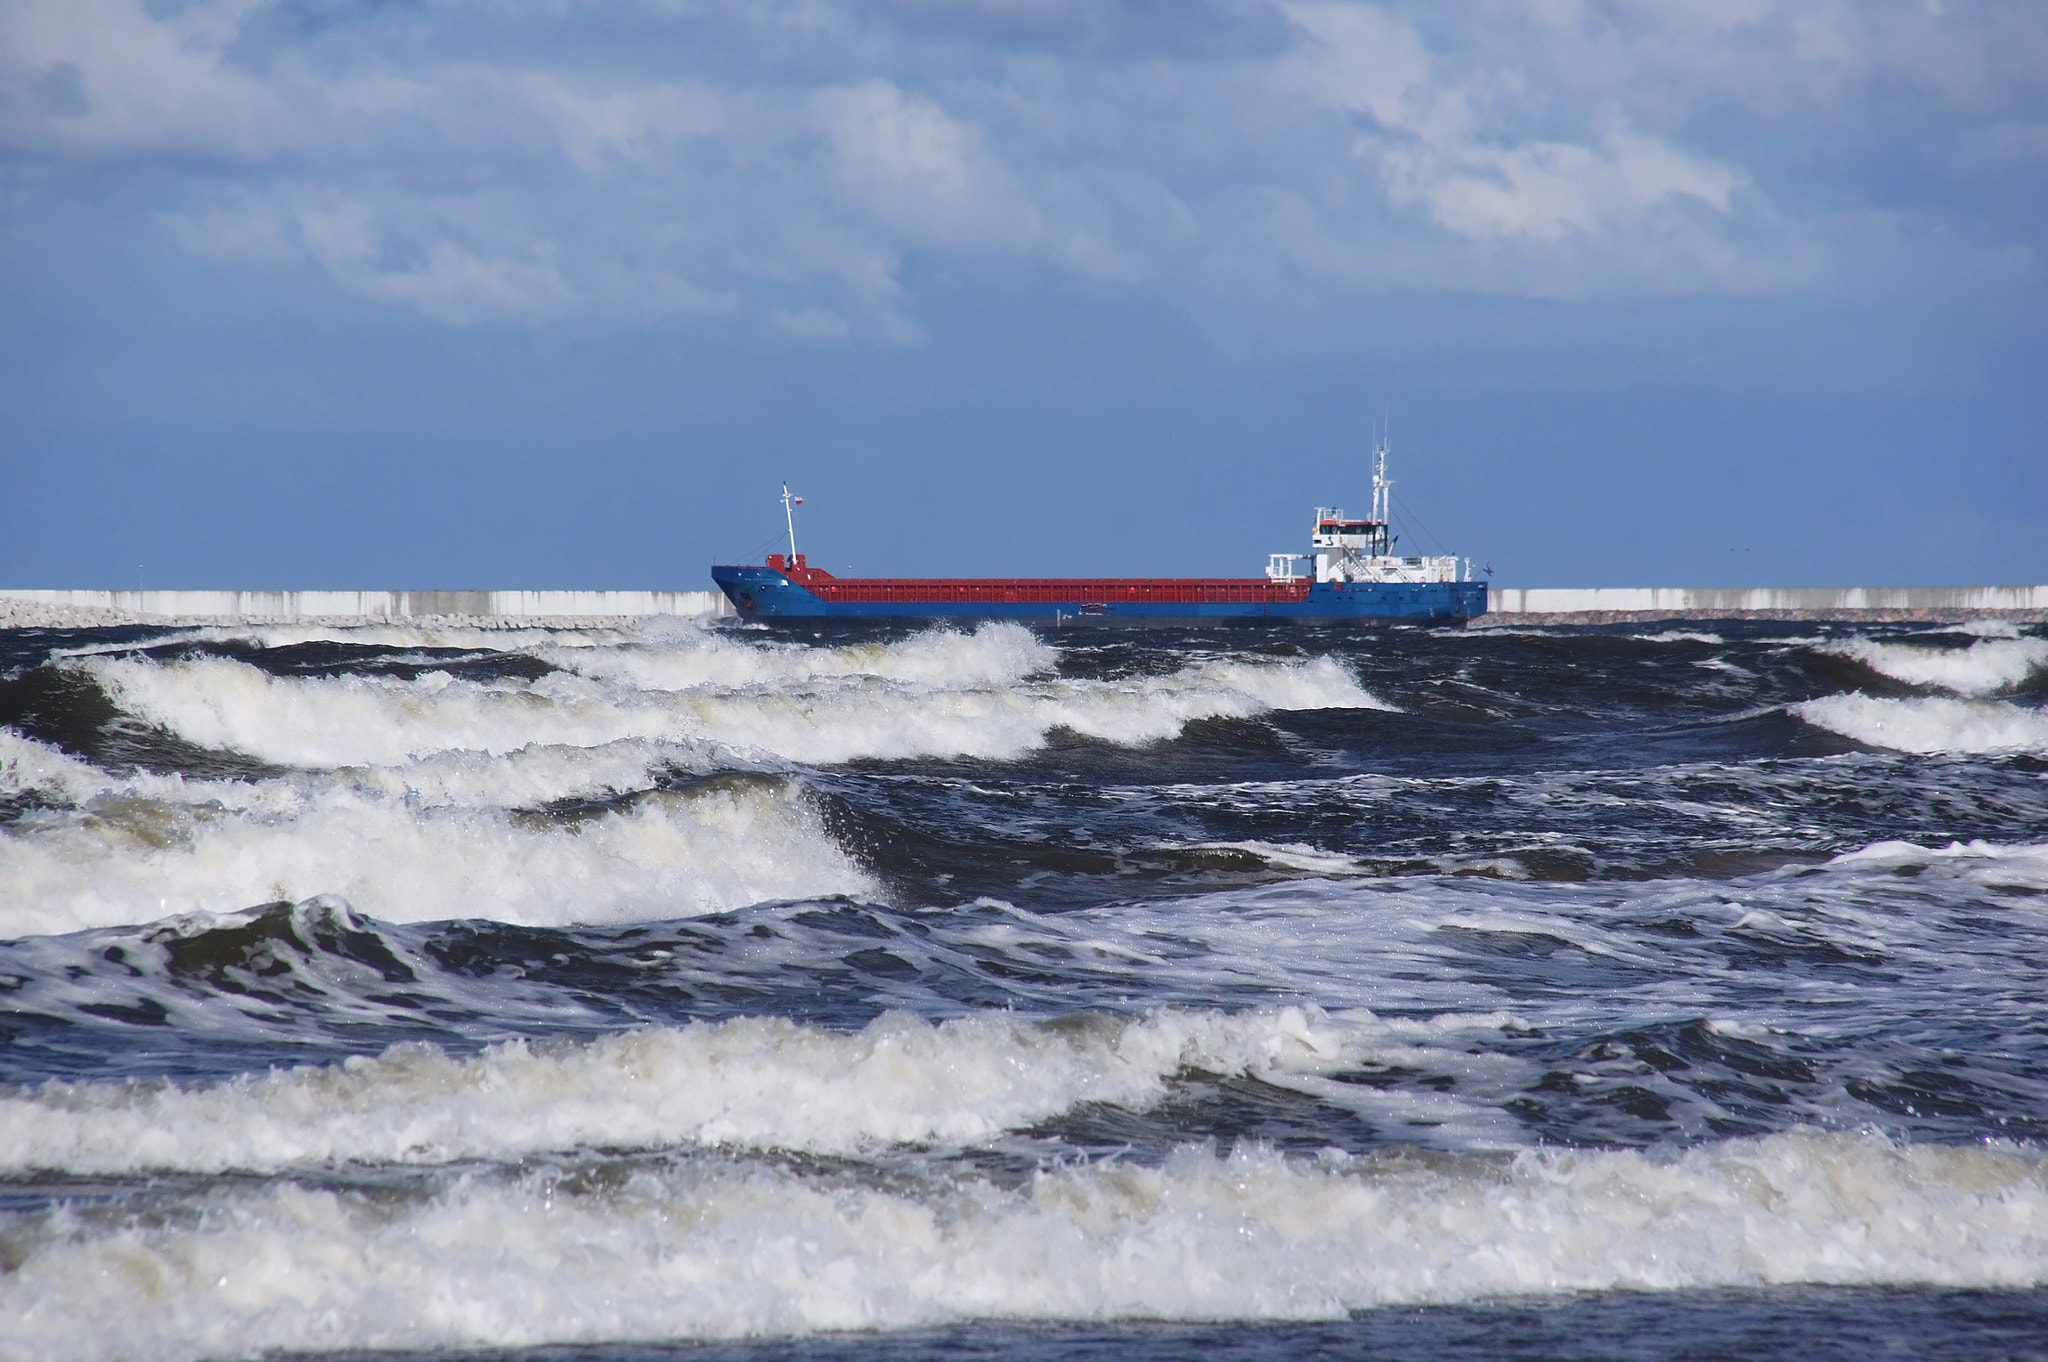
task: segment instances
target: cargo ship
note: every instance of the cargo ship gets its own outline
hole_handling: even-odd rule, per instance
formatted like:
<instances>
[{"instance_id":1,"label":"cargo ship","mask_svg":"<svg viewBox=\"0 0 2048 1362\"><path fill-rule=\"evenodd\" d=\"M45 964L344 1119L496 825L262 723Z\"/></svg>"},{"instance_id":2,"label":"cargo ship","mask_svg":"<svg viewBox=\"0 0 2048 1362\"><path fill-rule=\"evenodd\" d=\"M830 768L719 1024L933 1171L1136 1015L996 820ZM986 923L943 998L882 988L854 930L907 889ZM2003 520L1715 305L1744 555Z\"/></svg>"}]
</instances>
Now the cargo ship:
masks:
<instances>
[{"instance_id":1,"label":"cargo ship","mask_svg":"<svg viewBox=\"0 0 2048 1362\"><path fill-rule=\"evenodd\" d=\"M843 578L809 564L796 545L795 509L803 500L782 487L790 552L768 555L764 565L714 565L711 576L744 619L765 622L852 619L994 618L1070 623L1195 620L1390 621L1461 621L1486 613L1487 585L1473 578L1469 558L1395 555L1390 512L1392 483L1386 476L1387 445L1375 445L1372 511L1366 518L1348 518L1341 509L1317 508L1306 553L1271 553L1263 576L1252 578Z\"/></svg>"}]
</instances>

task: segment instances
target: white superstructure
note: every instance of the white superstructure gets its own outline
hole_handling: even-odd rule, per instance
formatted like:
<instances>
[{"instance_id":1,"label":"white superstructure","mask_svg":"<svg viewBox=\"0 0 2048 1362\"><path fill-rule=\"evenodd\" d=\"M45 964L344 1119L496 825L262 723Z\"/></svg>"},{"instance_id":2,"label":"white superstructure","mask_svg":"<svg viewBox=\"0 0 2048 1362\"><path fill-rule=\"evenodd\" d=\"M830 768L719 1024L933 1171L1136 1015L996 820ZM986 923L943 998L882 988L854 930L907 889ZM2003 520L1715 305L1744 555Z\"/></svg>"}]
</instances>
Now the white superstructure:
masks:
<instances>
[{"instance_id":1,"label":"white superstructure","mask_svg":"<svg viewBox=\"0 0 2048 1362\"><path fill-rule=\"evenodd\" d=\"M1431 583L1470 580L1470 566L1454 556L1399 556L1390 552L1395 542L1390 529L1392 481L1386 476L1387 444L1383 438L1375 447L1372 510L1367 519L1348 518L1341 508L1317 508L1311 534L1312 554L1270 554L1267 578L1277 582L1292 582L1300 579L1297 563L1312 557L1314 580L1319 583Z\"/></svg>"}]
</instances>

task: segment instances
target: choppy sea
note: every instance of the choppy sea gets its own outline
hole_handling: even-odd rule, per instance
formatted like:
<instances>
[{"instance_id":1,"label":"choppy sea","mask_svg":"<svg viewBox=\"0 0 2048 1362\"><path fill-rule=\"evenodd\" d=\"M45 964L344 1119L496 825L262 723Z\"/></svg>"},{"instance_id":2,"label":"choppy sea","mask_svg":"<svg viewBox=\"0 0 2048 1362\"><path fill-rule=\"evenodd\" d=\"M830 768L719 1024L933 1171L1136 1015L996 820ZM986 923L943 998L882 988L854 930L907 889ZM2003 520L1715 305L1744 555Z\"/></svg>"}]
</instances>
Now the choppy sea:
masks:
<instances>
[{"instance_id":1,"label":"choppy sea","mask_svg":"<svg viewBox=\"0 0 2048 1362\"><path fill-rule=\"evenodd\" d=\"M670 623L619 631L289 627L0 632L0 1359L231 1359L281 1353L632 1359L2048 1357L2048 630L1746 623L1557 629L786 630Z\"/></svg>"}]
</instances>

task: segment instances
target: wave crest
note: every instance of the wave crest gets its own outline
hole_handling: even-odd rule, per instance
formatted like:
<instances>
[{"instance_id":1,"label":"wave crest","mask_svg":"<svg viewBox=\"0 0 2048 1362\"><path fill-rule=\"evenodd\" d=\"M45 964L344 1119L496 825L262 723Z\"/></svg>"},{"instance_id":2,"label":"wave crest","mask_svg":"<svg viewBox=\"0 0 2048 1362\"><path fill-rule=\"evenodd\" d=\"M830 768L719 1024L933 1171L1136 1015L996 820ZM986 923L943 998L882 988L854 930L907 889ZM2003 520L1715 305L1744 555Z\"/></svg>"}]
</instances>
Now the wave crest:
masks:
<instances>
[{"instance_id":1,"label":"wave crest","mask_svg":"<svg viewBox=\"0 0 2048 1362\"><path fill-rule=\"evenodd\" d=\"M1887 677L1911 686L1944 690L1965 697L1989 696L2021 686L2036 672L2048 667L2048 639L2030 637L1980 638L1964 648L1935 648L1854 638L1822 644L1821 651L1855 660Z\"/></svg>"},{"instance_id":2,"label":"wave crest","mask_svg":"<svg viewBox=\"0 0 2048 1362\"><path fill-rule=\"evenodd\" d=\"M925 1326L968 1319L1317 1319L1375 1306L1594 1290L1667 1290L1805 1283L2029 1288L2048 1283L2048 1190L2039 1153L2008 1147L1897 1146L1872 1137L1800 1133L1703 1146L1666 1160L1628 1152L1550 1152L1422 1165L1401 1157L1296 1161L1257 1147L1222 1156L1189 1148L1157 1167L1099 1164L1043 1171L1018 1188L958 1174L918 1184L837 1180L747 1161L460 1180L413 1200L288 1186L212 1194L199 1214L87 1225L60 1211L17 1229L12 1250L20 1265L0 1280L1 1357L178 1359L316 1349L504 1347L636 1339L693 1339Z\"/></svg>"},{"instance_id":3,"label":"wave crest","mask_svg":"<svg viewBox=\"0 0 2048 1362\"><path fill-rule=\"evenodd\" d=\"M2002 701L1964 700L1936 697L1884 698L1858 692L1801 702L1789 707L1791 713L1808 722L1866 745L1913 753L1987 755L2006 753L2048 753L2048 713Z\"/></svg>"},{"instance_id":4,"label":"wave crest","mask_svg":"<svg viewBox=\"0 0 2048 1362\"><path fill-rule=\"evenodd\" d=\"M171 662L101 656L65 664L86 669L122 710L193 743L299 768L400 766L454 750L500 755L531 747L588 748L633 741L714 747L750 759L820 764L936 756L1012 759L1040 747L1055 728L1126 746L1176 737L1191 720L1255 715L1273 709L1390 708L1363 690L1349 671L1328 657L1284 662L1199 661L1168 675L1124 680L1018 679L1014 672L1042 661L1028 632L1009 626L971 636L920 637L872 650L732 650L759 655L737 671L767 670L774 679L648 690L601 674L699 667L705 648L684 649L684 661L658 662L607 651L532 681L510 678L480 681L433 670L407 680L388 676L280 677L235 659L212 657ZM886 663L904 676L834 669ZM966 646L970 661L949 671L932 660L953 657ZM945 673L942 681L905 679L920 672Z\"/></svg>"},{"instance_id":5,"label":"wave crest","mask_svg":"<svg viewBox=\"0 0 2048 1362\"><path fill-rule=\"evenodd\" d=\"M843 1154L888 1144L963 1144L1024 1128L1092 1101L1142 1109L1164 1097L1169 1079L1184 1071L1285 1077L1356 1065L1380 1032L1369 1020L1337 1021L1314 1009L1282 1008L1235 1014L1165 1011L1137 1019L1087 1015L1045 1022L989 1012L935 1024L891 1013L850 1036L780 1019L754 1018L626 1033L589 1042L539 1047L512 1041L461 1059L422 1043L395 1047L380 1056L190 1087L155 1082L55 1083L0 1101L0 1169L93 1173L258 1171L330 1163L437 1163L470 1158L500 1159L578 1147L732 1146Z\"/></svg>"},{"instance_id":6,"label":"wave crest","mask_svg":"<svg viewBox=\"0 0 2048 1362\"><path fill-rule=\"evenodd\" d=\"M209 803L123 795L97 798L62 818L0 831L0 938L56 934L149 921L195 912L232 912L259 904L336 894L370 916L399 923L478 917L539 927L678 918L781 899L868 893L875 886L832 838L800 785L782 778L734 776L675 791L656 789L574 822L494 808L426 807L341 784L304 795L287 811L232 812Z\"/></svg>"}]
</instances>

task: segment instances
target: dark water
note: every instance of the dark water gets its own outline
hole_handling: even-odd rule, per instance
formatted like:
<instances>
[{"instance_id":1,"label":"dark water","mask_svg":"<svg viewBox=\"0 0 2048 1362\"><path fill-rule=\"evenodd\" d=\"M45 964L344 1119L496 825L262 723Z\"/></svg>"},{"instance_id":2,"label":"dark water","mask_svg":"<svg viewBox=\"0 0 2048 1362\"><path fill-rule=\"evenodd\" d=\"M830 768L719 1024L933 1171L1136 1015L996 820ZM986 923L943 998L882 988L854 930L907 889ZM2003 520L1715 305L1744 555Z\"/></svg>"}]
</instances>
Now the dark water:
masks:
<instances>
[{"instance_id":1,"label":"dark water","mask_svg":"<svg viewBox=\"0 0 2048 1362\"><path fill-rule=\"evenodd\" d=\"M2038 629L1714 624L1663 629L771 632L680 625L623 633L283 629L0 633L0 1318L0 1358L525 1350L598 1357L1262 1355L1429 1357L2041 1356L2048 1317L2048 640Z\"/></svg>"},{"instance_id":2,"label":"dark water","mask_svg":"<svg viewBox=\"0 0 2048 1362\"><path fill-rule=\"evenodd\" d=\"M1797 1287L1765 1292L1722 1291L1625 1294L1464 1307L1380 1308L1343 1322L1271 1325L1125 1323L1107 1325L971 1326L901 1332L884 1337L831 1335L745 1344L539 1349L480 1355L552 1362L594 1357L645 1362L778 1362L792 1358L857 1359L881 1355L913 1362L947 1362L951 1359L1298 1358L1366 1358L1389 1362L1666 1362L1743 1362L1780 1357L1849 1362L1888 1357L1922 1359L2040 1358L2048 1352L2048 1298L2038 1292L1911 1291Z\"/></svg>"}]
</instances>

